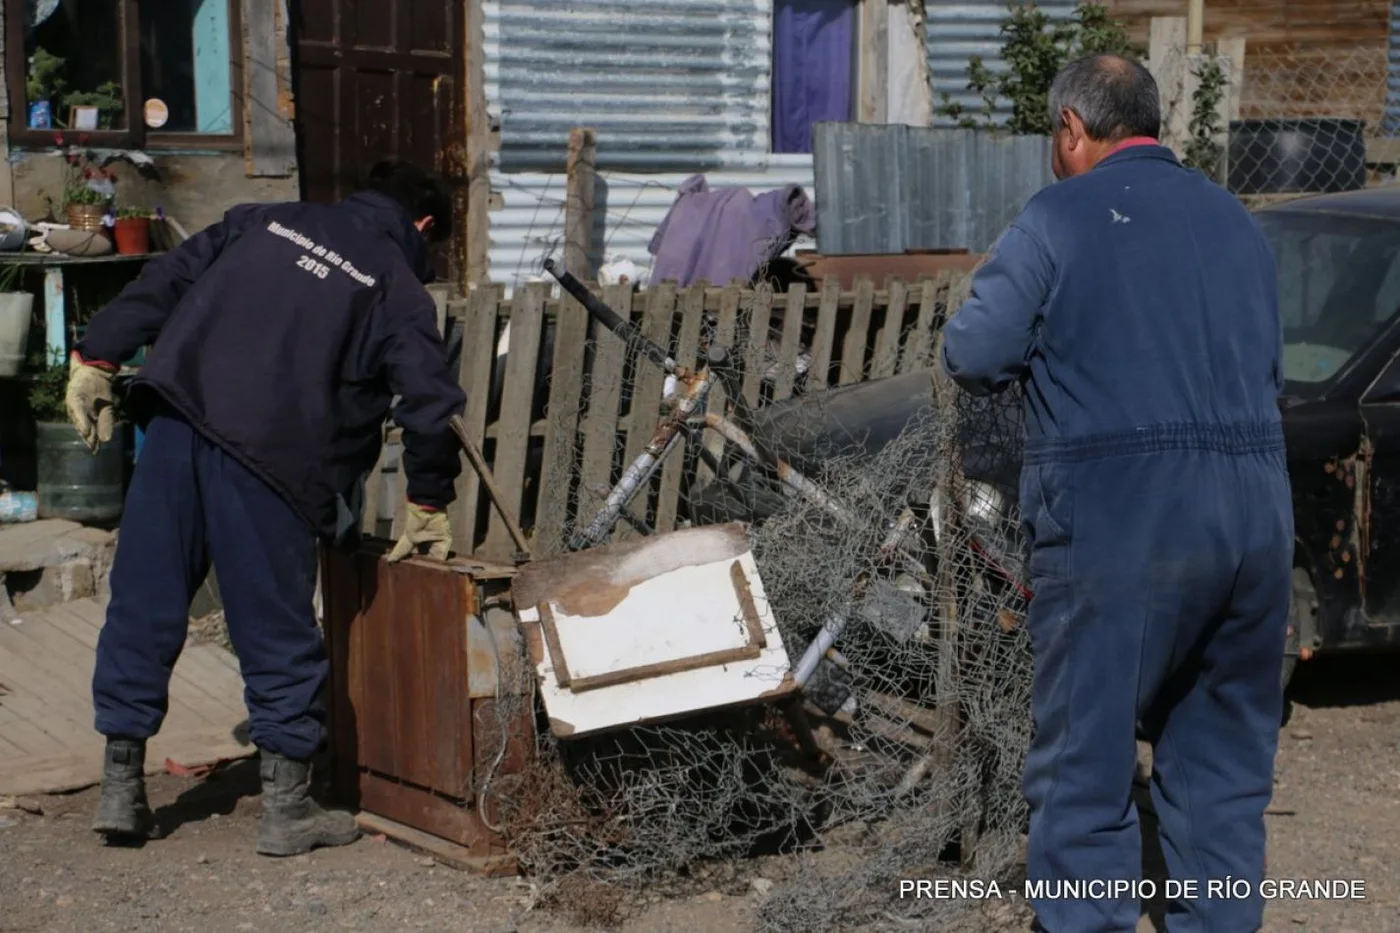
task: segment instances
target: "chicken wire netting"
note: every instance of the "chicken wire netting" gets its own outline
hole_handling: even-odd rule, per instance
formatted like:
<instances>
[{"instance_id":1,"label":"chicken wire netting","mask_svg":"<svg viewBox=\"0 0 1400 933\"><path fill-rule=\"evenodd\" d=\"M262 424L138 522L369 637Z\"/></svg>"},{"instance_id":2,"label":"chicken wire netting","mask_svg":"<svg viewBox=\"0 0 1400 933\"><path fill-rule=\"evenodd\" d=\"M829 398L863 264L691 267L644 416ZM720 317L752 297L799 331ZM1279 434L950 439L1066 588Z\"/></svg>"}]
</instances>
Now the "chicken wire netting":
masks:
<instances>
[{"instance_id":1,"label":"chicken wire netting","mask_svg":"<svg viewBox=\"0 0 1400 933\"><path fill-rule=\"evenodd\" d=\"M750 379L732 384L750 407L731 416L761 448L812 484L795 495L773 468L731 459L734 437L713 459L715 431L691 433L669 456L608 540L688 526L745 520L768 604L794 667L825 630L835 642L794 700L716 711L581 738L555 739L534 692L535 668L521 663L497 704L504 730L533 714L539 736L529 768L493 768L478 784L485 815L517 854L542 906L566 910L578 921L609 924L654 898L764 883L756 923L771 933L871 929L1011 929L1024 919L1012 898L902 897L901 882L963 878L1015 887L1026 815L1019 780L1029 736L1030 656L1021 624L1027 598L1015 497L1020 452L1019 393L973 399L936 375L937 324L957 302L966 279L943 277L871 312L842 306L833 337L819 321L789 324L792 315L821 318L820 301L728 291L704 321L683 321L704 302L679 300L675 324L650 334L685 366L708 344L754 348L735 353ZM568 497L567 509L541 501L538 512L568 515L561 527L535 532L536 556L564 553L601 506L608 490L640 448L684 387L644 373L651 363L628 351L621 391L588 379L602 351L597 329L589 334L578 410L550 412L552 425L565 424L577 443L551 467L569 478L540 494ZM606 473L597 474L598 404L619 412ZM707 411L732 409L717 390ZM647 438L627 437L645 424Z\"/></svg>"}]
</instances>

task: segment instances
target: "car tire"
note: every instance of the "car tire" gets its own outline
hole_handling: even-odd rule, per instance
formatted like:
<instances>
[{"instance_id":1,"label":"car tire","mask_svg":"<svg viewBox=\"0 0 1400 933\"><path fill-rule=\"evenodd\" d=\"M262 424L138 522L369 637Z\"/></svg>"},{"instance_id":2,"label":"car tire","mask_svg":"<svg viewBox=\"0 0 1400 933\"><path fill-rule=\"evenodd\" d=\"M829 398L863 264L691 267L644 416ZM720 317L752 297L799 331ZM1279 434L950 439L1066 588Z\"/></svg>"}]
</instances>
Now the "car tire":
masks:
<instances>
[{"instance_id":1,"label":"car tire","mask_svg":"<svg viewBox=\"0 0 1400 933\"><path fill-rule=\"evenodd\" d=\"M1292 577L1292 587L1282 672L1282 686L1286 691L1292 679L1305 640L1311 647L1316 632L1315 616L1317 603L1316 594L1309 571L1303 567L1294 567Z\"/></svg>"}]
</instances>

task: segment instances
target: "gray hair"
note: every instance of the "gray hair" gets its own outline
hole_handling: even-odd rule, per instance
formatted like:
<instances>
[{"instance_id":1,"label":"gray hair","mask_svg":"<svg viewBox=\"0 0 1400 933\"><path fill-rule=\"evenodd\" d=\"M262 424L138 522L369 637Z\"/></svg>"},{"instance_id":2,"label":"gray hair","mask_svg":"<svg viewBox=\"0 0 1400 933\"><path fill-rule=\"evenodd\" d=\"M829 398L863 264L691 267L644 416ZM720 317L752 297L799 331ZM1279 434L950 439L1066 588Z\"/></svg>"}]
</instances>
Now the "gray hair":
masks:
<instances>
[{"instance_id":1,"label":"gray hair","mask_svg":"<svg viewBox=\"0 0 1400 933\"><path fill-rule=\"evenodd\" d=\"M1149 71L1139 63L1117 55L1099 54L1082 58L1064 67L1055 77L1048 95L1048 111L1052 128L1058 131L1063 125L1063 110L1070 110L1080 117L1088 134L1093 140L1112 141L1135 136L1159 138L1161 123L1161 107L1158 86Z\"/></svg>"}]
</instances>

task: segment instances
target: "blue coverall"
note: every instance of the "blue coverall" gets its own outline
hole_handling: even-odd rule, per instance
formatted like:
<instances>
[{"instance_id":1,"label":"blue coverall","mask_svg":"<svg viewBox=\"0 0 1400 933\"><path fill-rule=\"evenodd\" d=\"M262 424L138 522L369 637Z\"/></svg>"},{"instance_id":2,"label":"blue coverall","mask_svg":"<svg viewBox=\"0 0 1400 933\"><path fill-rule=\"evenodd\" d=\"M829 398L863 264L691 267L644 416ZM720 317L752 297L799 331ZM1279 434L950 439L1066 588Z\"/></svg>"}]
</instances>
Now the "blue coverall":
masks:
<instances>
[{"instance_id":1,"label":"blue coverall","mask_svg":"<svg viewBox=\"0 0 1400 933\"><path fill-rule=\"evenodd\" d=\"M1261 927L1265 827L1283 699L1281 681L1293 551L1293 521L1280 414L1282 342L1274 259L1255 220L1234 197L1154 144L1119 149L1086 174L1050 186L1035 196L1002 236L974 278L971 296L944 328L943 366L966 391L987 395L1024 380L1026 441L1019 502L1031 545L1029 630L1035 666L1032 705L1034 732L1023 779L1030 810L1028 877L1050 883L1050 896L1032 901L1045 933L1130 933L1140 915L1138 899L1096 900L1055 896L1057 883L1141 878L1141 835L1131 793L1139 719L1155 747L1152 791L1171 877L1197 880L1200 897L1169 905L1170 933L1254 933ZM1249 896L1205 898L1210 881L1247 881Z\"/></svg>"}]
</instances>

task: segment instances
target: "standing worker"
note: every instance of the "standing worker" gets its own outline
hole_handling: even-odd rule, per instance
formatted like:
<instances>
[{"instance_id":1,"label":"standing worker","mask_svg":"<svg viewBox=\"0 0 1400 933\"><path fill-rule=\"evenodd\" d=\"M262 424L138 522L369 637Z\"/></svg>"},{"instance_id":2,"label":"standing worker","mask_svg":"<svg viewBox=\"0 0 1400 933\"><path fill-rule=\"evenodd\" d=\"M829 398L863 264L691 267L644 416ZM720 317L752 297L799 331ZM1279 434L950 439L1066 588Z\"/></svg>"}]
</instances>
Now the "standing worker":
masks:
<instances>
[{"instance_id":1,"label":"standing worker","mask_svg":"<svg viewBox=\"0 0 1400 933\"><path fill-rule=\"evenodd\" d=\"M1131 790L1135 768L1135 725L1140 719L1155 752L1152 790L1170 876L1197 882L1200 897L1169 906L1168 930L1254 933L1261 928L1265 826L1283 701L1281 676L1293 554L1293 522L1280 413L1282 346L1274 259L1258 226L1237 199L1159 145L1160 104L1156 84L1141 64L1102 54L1067 65L1049 91L1055 183L1036 195L1003 235L973 280L972 295L946 326L942 365L964 389L985 396L1024 380L1027 435L1019 499L1031 543L1029 631L1035 665L1032 703L1034 733L1025 768L1025 793L1030 806L1027 878L1048 884L1049 896L1033 903L1042 933L1132 933L1139 918L1139 899L1082 900L1069 883L1140 879L1142 842ZM1248 897L1206 897L1209 883L1247 881Z\"/></svg>"},{"instance_id":2,"label":"standing worker","mask_svg":"<svg viewBox=\"0 0 1400 933\"><path fill-rule=\"evenodd\" d=\"M71 358L67 410L79 433L93 450L113 437L112 374L142 346L154 345L127 398L128 407L147 433L128 493L110 581L111 597L98 645L93 687L97 731L107 737L101 797L93 829L110 839L149 837L154 827L143 778L146 740L158 732L167 712L169 679L185 642L191 600L213 563L217 570L229 632L243 677L253 740L260 751L263 806L256 851L279 857L354 841L359 834L349 813L324 811L309 797L310 760L324 741L323 689L329 666L313 608L318 540L347 534L345 499L378 459L383 424L394 396L393 417L403 427L408 526L390 558L401 559L423 542L439 560L447 556L452 538L445 513L461 463L450 421L466 401L447 365L429 294L428 243L450 235L450 200L442 184L414 166L387 161L372 169L368 188L336 204L286 203L243 205L145 268L142 275L94 317Z\"/></svg>"}]
</instances>

